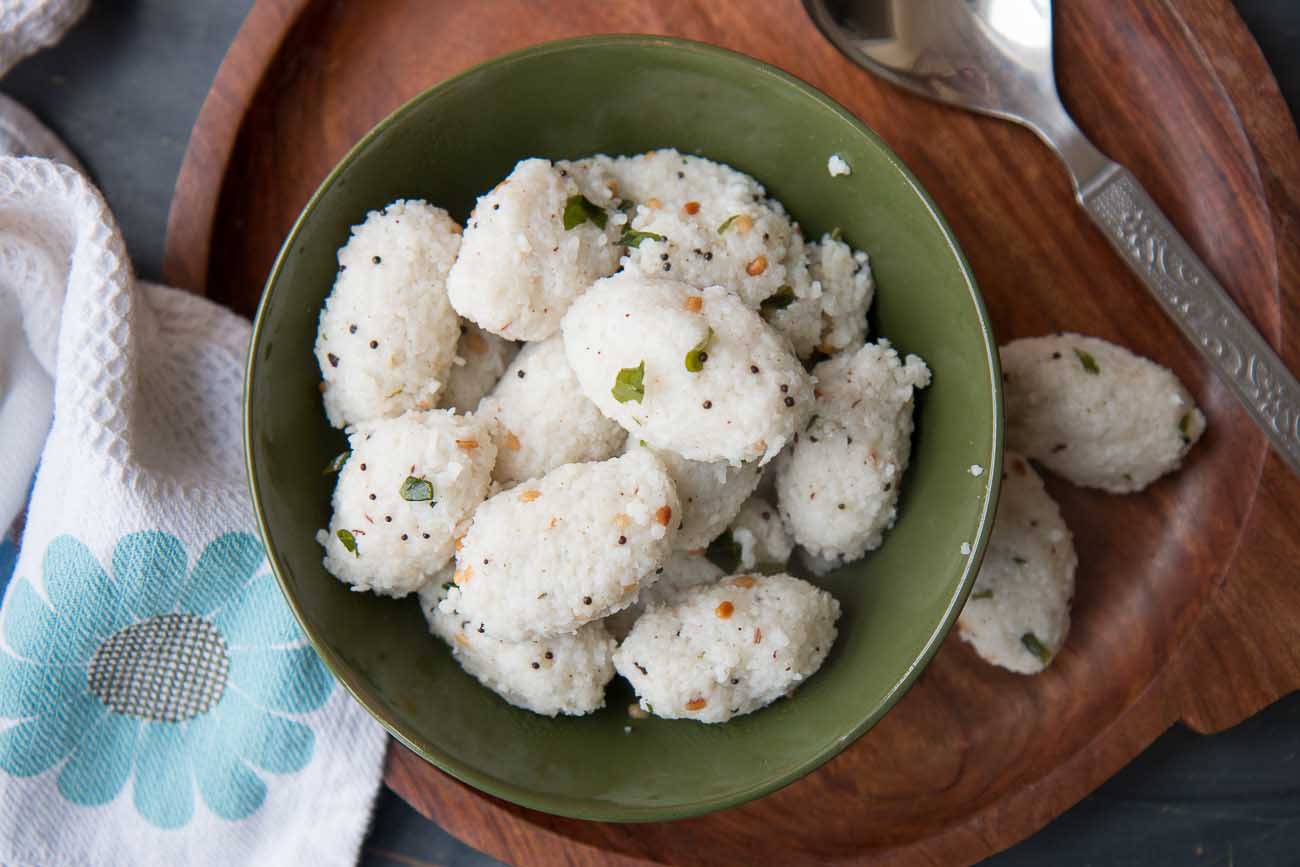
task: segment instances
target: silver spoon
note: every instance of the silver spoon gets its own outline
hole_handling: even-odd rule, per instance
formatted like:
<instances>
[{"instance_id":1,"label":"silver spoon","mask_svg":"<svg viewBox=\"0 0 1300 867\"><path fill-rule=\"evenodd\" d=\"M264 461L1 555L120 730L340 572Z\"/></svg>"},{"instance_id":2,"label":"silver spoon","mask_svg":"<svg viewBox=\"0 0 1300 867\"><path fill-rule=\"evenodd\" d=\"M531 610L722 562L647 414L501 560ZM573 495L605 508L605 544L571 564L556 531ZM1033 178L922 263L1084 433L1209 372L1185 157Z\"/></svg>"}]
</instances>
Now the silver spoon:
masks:
<instances>
[{"instance_id":1,"label":"silver spoon","mask_svg":"<svg viewBox=\"0 0 1300 867\"><path fill-rule=\"evenodd\" d=\"M1087 139L1067 113L1056 90L1052 51L1052 0L802 0L813 21L838 49L868 70L904 88L941 102L1025 125L1056 152L1068 169L1080 204L1166 312L1224 380L1293 471L1300 475L1300 384L1128 170L1107 158Z\"/></svg>"}]
</instances>

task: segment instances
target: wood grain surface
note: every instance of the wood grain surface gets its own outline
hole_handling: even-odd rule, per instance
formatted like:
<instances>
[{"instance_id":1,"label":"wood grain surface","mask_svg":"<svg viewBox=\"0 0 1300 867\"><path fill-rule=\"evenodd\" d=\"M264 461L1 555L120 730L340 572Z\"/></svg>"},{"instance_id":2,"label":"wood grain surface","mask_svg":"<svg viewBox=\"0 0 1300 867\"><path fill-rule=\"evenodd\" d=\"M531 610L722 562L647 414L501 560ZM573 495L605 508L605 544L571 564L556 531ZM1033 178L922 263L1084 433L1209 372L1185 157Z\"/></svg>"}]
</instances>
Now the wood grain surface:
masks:
<instances>
[{"instance_id":1,"label":"wood grain surface","mask_svg":"<svg viewBox=\"0 0 1300 867\"><path fill-rule=\"evenodd\" d=\"M1268 451L1262 438L1076 207L1065 174L1047 150L1022 129L921 101L872 78L832 50L792 0L758 4L697 0L631 3L417 0L259 0L222 68L189 145L169 223L166 276L250 313L281 240L317 183L358 137L408 97L475 62L539 41L594 32L661 32L720 44L772 62L823 89L876 129L910 166L947 216L975 271L1001 339L1072 329L1112 339L1173 368L1192 389L1211 424L1183 471L1139 495L1116 498L1048 480L1076 537L1080 560L1073 629L1064 652L1047 675L1025 680L984 665L954 636L902 702L868 735L817 773L765 799L720 814L668 824L612 825L553 818L480 795L395 745L386 778L401 795L460 839L504 860L520 864L968 863L1015 843L1082 798L1180 718L1205 733L1232 725L1300 684L1300 485ZM1300 347L1288 338L1300 322L1300 299L1279 289L1300 287L1300 142L1263 59L1227 0L1101 0L1057 5L1058 78L1066 105L1102 149L1131 168L1293 369L1300 370Z\"/></svg>"}]
</instances>

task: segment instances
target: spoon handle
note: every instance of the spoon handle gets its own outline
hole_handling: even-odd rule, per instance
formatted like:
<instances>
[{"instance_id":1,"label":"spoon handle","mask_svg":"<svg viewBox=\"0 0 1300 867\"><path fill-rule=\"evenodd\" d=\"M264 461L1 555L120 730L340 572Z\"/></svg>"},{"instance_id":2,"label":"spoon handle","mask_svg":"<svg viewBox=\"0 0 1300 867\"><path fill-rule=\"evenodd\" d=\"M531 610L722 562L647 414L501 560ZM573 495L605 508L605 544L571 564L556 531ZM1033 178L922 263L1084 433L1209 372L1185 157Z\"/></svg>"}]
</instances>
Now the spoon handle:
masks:
<instances>
[{"instance_id":1,"label":"spoon handle","mask_svg":"<svg viewBox=\"0 0 1300 867\"><path fill-rule=\"evenodd\" d=\"M1167 313L1231 388L1254 421L1293 470L1300 475L1300 384L1129 171L1112 161L1078 189L1078 199L1092 219Z\"/></svg>"}]
</instances>

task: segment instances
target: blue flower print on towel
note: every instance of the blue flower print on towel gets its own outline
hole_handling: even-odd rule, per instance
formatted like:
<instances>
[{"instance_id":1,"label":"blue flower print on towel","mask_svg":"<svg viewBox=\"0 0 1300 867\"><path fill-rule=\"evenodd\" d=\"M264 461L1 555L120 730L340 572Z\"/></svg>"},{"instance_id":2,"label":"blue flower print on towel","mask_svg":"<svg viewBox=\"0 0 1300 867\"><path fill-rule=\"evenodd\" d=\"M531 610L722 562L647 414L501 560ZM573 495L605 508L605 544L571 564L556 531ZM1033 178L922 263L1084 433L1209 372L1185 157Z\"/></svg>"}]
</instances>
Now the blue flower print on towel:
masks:
<instances>
[{"instance_id":1,"label":"blue flower print on towel","mask_svg":"<svg viewBox=\"0 0 1300 867\"><path fill-rule=\"evenodd\" d=\"M289 774L304 768L312 757L316 738L311 726L288 716L318 709L333 689L333 680L300 631L269 572L260 541L245 533L229 533L216 538L202 552L191 572L185 547L174 536L159 532L138 532L119 539L107 572L83 543L66 534L50 542L43 559L46 599L27 580L18 577L9 593L3 619L4 650L0 650L0 715L10 722L0 734L0 771L26 778L57 768L57 790L70 802L91 807L112 802L131 781L134 807L147 821L166 830L186 825L195 811L195 789L210 811L232 822L253 814L266 799L268 782L265 774Z\"/></svg>"}]
</instances>

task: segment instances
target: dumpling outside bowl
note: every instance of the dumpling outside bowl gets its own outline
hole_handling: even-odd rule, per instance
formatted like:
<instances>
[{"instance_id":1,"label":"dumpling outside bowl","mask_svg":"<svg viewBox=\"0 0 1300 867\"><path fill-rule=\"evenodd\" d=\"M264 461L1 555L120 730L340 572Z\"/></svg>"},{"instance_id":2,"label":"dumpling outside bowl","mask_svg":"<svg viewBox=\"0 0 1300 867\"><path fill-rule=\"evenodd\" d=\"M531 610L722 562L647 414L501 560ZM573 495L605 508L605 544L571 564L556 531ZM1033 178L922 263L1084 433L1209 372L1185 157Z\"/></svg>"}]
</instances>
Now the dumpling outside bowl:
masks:
<instances>
[{"instance_id":1,"label":"dumpling outside bowl","mask_svg":"<svg viewBox=\"0 0 1300 867\"><path fill-rule=\"evenodd\" d=\"M816 769L873 726L915 681L956 620L975 577L993 517L1001 474L1002 412L996 345L982 299L955 240L925 192L888 147L860 121L815 89L757 60L700 43L651 36L597 36L540 45L481 64L420 94L378 125L349 152L313 195L284 244L260 304L250 351L245 392L245 443L252 496L272 566L291 606L325 663L360 702L403 743L444 771L487 793L545 812L601 821L660 821L703 814L765 795ZM429 634L415 596L396 600L355 593L324 571L314 533L328 524L332 479L320 469L345 447L345 437L324 419L312 351L318 312L336 274L335 252L367 212L397 198L424 198L464 220L478 195L494 186L522 157L576 158L596 153L635 154L663 146L705 156L755 176L813 238L838 226L851 245L869 251L877 285L869 338L886 337L903 353L921 354L933 372L933 384L917 398L915 440L896 525L880 548L861 561L813 582L830 590L843 606L838 639L823 667L789 699L723 725L628 717L633 691L619 679L610 685L606 709L587 717L547 719L510 706L461 671L444 645ZM832 177L826 169L832 153L849 163L851 175Z\"/></svg>"}]
</instances>

